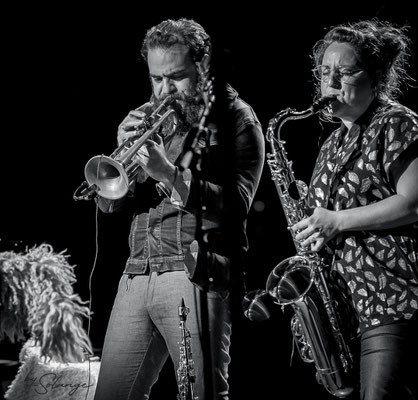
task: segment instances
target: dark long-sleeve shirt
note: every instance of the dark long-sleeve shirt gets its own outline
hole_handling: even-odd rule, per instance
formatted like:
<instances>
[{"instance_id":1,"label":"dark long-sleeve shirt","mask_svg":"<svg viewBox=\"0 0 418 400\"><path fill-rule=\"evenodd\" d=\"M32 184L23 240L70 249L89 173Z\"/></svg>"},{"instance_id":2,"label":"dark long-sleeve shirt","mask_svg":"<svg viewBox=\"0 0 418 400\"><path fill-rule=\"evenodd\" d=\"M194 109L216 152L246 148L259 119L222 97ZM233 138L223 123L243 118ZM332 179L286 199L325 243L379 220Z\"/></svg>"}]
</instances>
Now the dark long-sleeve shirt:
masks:
<instances>
[{"instance_id":1,"label":"dark long-sleeve shirt","mask_svg":"<svg viewBox=\"0 0 418 400\"><path fill-rule=\"evenodd\" d=\"M208 140L201 144L201 156L192 161L199 161L199 168L189 168L182 171L178 168L173 190L168 193L161 184L148 177L144 183L133 185L131 193L123 199L110 202L99 197L99 207L106 212L112 212L123 207L132 207L133 215L129 238L130 254L125 266L125 274L144 274L154 271L161 273L176 270L186 270L193 282L213 290L222 290L228 288L232 276L237 270L231 271L231 259L238 259L244 255L248 246L246 232L246 219L260 180L264 159L264 140L260 124L252 108L240 98L235 90L227 85L226 100L222 103L223 107L215 111L213 118L209 118L208 131ZM183 146L186 141L180 138L171 142L171 146ZM183 158L183 151L173 163L178 166Z\"/></svg>"}]
</instances>

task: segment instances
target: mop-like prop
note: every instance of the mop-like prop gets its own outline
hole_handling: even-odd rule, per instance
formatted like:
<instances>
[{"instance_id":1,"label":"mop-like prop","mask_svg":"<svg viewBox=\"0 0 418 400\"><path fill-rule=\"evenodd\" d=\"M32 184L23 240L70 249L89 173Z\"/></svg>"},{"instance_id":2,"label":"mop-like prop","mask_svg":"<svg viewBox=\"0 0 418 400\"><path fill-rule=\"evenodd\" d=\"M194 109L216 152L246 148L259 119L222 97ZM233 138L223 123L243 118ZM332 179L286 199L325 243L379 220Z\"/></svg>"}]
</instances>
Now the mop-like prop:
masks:
<instances>
[{"instance_id":1,"label":"mop-like prop","mask_svg":"<svg viewBox=\"0 0 418 400\"><path fill-rule=\"evenodd\" d=\"M95 380L90 381L93 365L93 373L98 369L98 363L85 362L87 356L92 353L92 346L87 333L83 327L83 320L90 317L87 305L72 289L76 280L73 267L68 262L68 257L63 253L55 253L50 245L44 244L24 253L4 252L0 254L0 282L1 286L0 307L0 341L6 337L12 342L25 341L20 354L21 367L15 379L6 394L6 399L14 400L45 399L48 392L55 400L67 398L72 387L71 398L77 399L76 393L85 395L88 387L94 386Z\"/></svg>"}]
</instances>

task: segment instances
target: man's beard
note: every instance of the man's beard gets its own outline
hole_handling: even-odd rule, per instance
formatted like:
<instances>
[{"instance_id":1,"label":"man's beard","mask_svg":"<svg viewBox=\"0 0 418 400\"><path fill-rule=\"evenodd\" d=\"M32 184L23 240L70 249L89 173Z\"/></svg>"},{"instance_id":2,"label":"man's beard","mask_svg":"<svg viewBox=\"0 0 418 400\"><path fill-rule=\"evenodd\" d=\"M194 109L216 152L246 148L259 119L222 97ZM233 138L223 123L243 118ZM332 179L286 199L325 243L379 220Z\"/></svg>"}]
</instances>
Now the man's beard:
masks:
<instances>
[{"instance_id":1,"label":"man's beard","mask_svg":"<svg viewBox=\"0 0 418 400\"><path fill-rule=\"evenodd\" d=\"M198 123L205 107L200 102L200 96L198 96L197 92L192 94L176 93L166 96L171 98L172 100L170 107L172 107L176 113L177 117L177 126L173 127L175 123L173 118L168 118L162 125L162 136L170 135L174 129L176 134L184 135L188 133L193 126ZM154 104L153 108L157 108L165 98L157 99L153 93L150 100Z\"/></svg>"}]
</instances>

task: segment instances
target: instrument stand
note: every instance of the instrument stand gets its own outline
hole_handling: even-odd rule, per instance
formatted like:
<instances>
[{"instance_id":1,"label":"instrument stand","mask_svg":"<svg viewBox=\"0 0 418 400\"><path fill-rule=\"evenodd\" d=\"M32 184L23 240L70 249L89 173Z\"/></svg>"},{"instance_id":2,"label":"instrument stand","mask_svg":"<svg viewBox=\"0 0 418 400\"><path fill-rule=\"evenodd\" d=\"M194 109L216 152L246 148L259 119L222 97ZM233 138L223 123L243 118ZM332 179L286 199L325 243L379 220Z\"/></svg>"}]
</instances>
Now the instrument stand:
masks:
<instances>
[{"instance_id":1,"label":"instrument stand","mask_svg":"<svg viewBox=\"0 0 418 400\"><path fill-rule=\"evenodd\" d=\"M207 209L206 204L206 195L205 184L207 177L207 163L210 135L207 119L211 111L215 98L213 91L213 79L209 75L209 63L210 57L208 56L202 64L200 71L203 83L202 98L205 106L199 120L190 133L186 145L186 151L179 165L180 172L190 167L196 184L197 197L196 232L196 239L200 249L198 253L197 264L196 268L203 268L204 273L204 277L207 281L200 291L201 320L202 332L202 347L204 374L205 400L213 400L215 392L212 371L212 356L210 336L210 326L208 304L207 292L213 279L211 275L209 260L210 254L208 249L209 235L203 223L203 215ZM201 256L199 261L199 253Z\"/></svg>"},{"instance_id":2,"label":"instrument stand","mask_svg":"<svg viewBox=\"0 0 418 400\"><path fill-rule=\"evenodd\" d=\"M180 171L190 167L196 183L197 197L198 201L196 218L197 222L196 231L196 239L199 245L201 258L196 261L200 264L198 267L203 269L208 280L208 287L212 279L208 262L209 258L208 245L208 237L206 229L203 224L203 214L206 209L205 199L206 195L204 186L206 173L207 153L209 138L209 130L200 124L193 138L192 148L186 152L180 164ZM207 293L208 288L203 288L200 292L201 322L202 332L202 347L204 370L205 399L210 400L214 399L214 392L212 370L212 357L210 337L210 329ZM205 141L205 145L203 148L198 144Z\"/></svg>"}]
</instances>

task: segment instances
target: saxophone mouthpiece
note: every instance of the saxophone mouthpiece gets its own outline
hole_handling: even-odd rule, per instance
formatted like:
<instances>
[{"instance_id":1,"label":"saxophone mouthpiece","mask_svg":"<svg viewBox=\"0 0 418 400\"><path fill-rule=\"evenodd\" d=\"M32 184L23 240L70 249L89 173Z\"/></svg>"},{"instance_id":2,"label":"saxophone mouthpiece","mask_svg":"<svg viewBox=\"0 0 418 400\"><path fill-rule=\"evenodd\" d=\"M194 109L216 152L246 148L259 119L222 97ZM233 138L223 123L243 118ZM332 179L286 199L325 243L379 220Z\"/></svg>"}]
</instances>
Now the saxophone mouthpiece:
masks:
<instances>
[{"instance_id":1,"label":"saxophone mouthpiece","mask_svg":"<svg viewBox=\"0 0 418 400\"><path fill-rule=\"evenodd\" d=\"M337 100L338 95L331 95L329 96L325 96L319 99L312 104L311 108L313 113L316 113L320 111L324 108L330 105L333 101Z\"/></svg>"}]
</instances>

